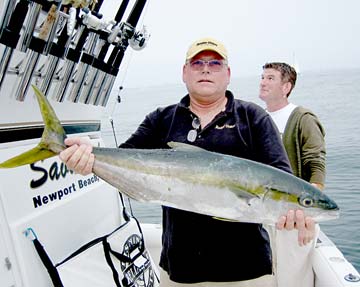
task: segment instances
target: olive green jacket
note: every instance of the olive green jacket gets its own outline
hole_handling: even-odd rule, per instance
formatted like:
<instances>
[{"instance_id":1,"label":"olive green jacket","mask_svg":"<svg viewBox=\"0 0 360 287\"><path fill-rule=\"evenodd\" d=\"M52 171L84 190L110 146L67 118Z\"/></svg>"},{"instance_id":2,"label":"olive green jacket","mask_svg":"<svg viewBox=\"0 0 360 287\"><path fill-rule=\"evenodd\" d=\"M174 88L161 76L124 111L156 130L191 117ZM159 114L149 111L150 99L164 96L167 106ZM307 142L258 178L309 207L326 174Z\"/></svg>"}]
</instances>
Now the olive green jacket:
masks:
<instances>
[{"instance_id":1,"label":"olive green jacket","mask_svg":"<svg viewBox=\"0 0 360 287\"><path fill-rule=\"evenodd\" d=\"M283 136L283 142L289 158L291 166L295 175L311 183L318 183L324 186L325 178L325 158L326 154L325 143L325 134L324 129L315 114L314 114L309 110L299 106L294 109L287 122Z\"/></svg>"}]
</instances>

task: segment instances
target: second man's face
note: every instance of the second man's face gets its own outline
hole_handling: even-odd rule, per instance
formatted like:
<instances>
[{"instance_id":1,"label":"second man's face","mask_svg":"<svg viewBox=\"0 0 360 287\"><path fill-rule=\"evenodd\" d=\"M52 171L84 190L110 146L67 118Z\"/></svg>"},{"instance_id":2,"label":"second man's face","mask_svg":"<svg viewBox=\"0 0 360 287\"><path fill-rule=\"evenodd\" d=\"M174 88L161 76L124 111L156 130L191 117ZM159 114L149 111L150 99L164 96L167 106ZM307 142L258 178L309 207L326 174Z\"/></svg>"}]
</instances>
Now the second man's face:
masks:
<instances>
[{"instance_id":1,"label":"second man's face","mask_svg":"<svg viewBox=\"0 0 360 287\"><path fill-rule=\"evenodd\" d=\"M274 69L265 69L263 72L260 83L259 97L264 101L266 102L280 98L286 97L286 90L283 82L281 77L281 73L278 71Z\"/></svg>"}]
</instances>

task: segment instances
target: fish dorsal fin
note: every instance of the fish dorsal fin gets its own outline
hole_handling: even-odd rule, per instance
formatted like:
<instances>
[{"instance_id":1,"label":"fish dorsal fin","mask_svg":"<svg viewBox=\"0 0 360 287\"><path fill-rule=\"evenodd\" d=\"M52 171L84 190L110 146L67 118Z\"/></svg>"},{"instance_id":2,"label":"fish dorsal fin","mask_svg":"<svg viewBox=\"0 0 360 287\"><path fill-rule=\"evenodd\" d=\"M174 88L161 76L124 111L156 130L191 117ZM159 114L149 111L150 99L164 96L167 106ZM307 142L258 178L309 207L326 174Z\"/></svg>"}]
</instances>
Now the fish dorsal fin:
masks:
<instances>
[{"instance_id":1,"label":"fish dorsal fin","mask_svg":"<svg viewBox=\"0 0 360 287\"><path fill-rule=\"evenodd\" d=\"M173 142L168 142L167 145L173 149L175 149L181 151L193 151L191 152L198 151L206 151L206 150L196 146L184 143L178 142L171 141Z\"/></svg>"}]
</instances>

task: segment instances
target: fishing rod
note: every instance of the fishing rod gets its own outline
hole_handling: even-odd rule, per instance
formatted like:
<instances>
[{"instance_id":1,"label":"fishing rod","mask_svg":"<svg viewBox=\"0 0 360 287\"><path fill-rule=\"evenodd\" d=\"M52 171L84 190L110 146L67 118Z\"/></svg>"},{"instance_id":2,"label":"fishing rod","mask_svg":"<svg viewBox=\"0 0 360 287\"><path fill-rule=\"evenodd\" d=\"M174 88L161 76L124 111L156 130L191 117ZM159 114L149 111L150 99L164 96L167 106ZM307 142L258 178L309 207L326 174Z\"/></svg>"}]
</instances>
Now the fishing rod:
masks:
<instances>
[{"instance_id":1,"label":"fishing rod","mask_svg":"<svg viewBox=\"0 0 360 287\"><path fill-rule=\"evenodd\" d=\"M137 0L133 7L133 8L128 17L126 22L121 23L120 26L119 39L111 54L110 55L106 66L104 66L105 72L105 76L99 88L96 96L93 104L98 105L106 106L112 89L116 78L118 73L126 50L129 45L136 50L136 44L141 49L145 47L148 37L147 33L143 32L137 32L135 29L146 3L146 0ZM145 29L141 30L145 32ZM141 48L139 44L139 43L141 43Z\"/></svg>"},{"instance_id":2,"label":"fishing rod","mask_svg":"<svg viewBox=\"0 0 360 287\"><path fill-rule=\"evenodd\" d=\"M75 29L76 23L76 7L70 4L61 6L61 16L64 18L61 21L65 24L58 36L57 41L53 43L50 49L49 56L48 66L45 75L44 79L40 87L41 90L47 97L54 80L58 72L57 71L60 61L64 59L71 42L71 37Z\"/></svg>"},{"instance_id":3,"label":"fishing rod","mask_svg":"<svg viewBox=\"0 0 360 287\"><path fill-rule=\"evenodd\" d=\"M50 1L38 0L32 0L28 20L21 47L21 51L26 52L25 67L17 85L17 89L15 93L15 98L19 101L24 101L28 89L37 64L41 55L47 55L55 36L55 29L57 25L57 20L59 19L57 16L61 4L61 0ZM45 19L40 26L39 32L35 28L41 11L47 13Z\"/></svg>"},{"instance_id":4,"label":"fishing rod","mask_svg":"<svg viewBox=\"0 0 360 287\"><path fill-rule=\"evenodd\" d=\"M86 77L93 62L96 49L98 44L101 31L108 24L102 20L102 15L98 13L96 14L90 13L90 11L82 10L87 14L83 16L83 24L85 25L85 29L88 31L87 48L82 54L80 60L78 67L77 74L73 87L70 93L69 99L74 102L78 102L83 89Z\"/></svg>"},{"instance_id":5,"label":"fishing rod","mask_svg":"<svg viewBox=\"0 0 360 287\"><path fill-rule=\"evenodd\" d=\"M21 0L15 5L16 1L8 1L7 3L4 17L0 27L0 32L1 34L0 39L0 43L6 46L5 47L0 61L0 89L4 81L13 52L17 45L20 38L20 34L21 30L29 9L30 2L27 0Z\"/></svg>"},{"instance_id":6,"label":"fishing rod","mask_svg":"<svg viewBox=\"0 0 360 287\"><path fill-rule=\"evenodd\" d=\"M93 95L98 88L101 84L105 76L106 66L105 58L111 45L115 43L117 37L120 31L120 24L125 12L129 2L129 0L123 0L120 6L114 19L114 23L109 33L102 33L99 38L102 39L102 44L96 57L94 57L90 71L85 83L85 87L83 93L84 95L80 101L86 104L92 103L94 102Z\"/></svg>"},{"instance_id":7,"label":"fishing rod","mask_svg":"<svg viewBox=\"0 0 360 287\"><path fill-rule=\"evenodd\" d=\"M99 12L101 6L103 2L99 0L92 11L86 7L81 9L77 6L77 10L78 16L76 17L77 35L76 33L77 38L74 42L74 47L70 47L67 51L65 58L65 62L63 66L63 73L60 80L60 84L55 94L55 99L60 102L64 101L70 84L73 82L74 84L72 89L72 93L75 93L76 78L72 82L71 78L75 78L76 74L81 72L78 70L82 70L82 66L79 62L83 52L85 44L87 43L87 49L91 50L94 44L95 38L96 37L92 37L92 40L88 40L90 32L94 32L95 28L100 28L102 15ZM79 64L77 71L75 68ZM84 51L85 53L89 51Z\"/></svg>"}]
</instances>

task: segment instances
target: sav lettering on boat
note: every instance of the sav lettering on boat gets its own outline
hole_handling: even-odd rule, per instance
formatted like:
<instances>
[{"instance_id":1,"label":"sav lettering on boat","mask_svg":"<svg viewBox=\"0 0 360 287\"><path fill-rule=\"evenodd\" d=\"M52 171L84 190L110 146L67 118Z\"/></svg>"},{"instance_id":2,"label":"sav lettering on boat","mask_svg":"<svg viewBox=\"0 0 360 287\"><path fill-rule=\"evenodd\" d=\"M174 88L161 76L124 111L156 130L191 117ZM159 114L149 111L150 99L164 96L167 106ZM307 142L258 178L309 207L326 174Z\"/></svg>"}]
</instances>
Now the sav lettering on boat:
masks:
<instances>
[{"instance_id":1,"label":"sav lettering on boat","mask_svg":"<svg viewBox=\"0 0 360 287\"><path fill-rule=\"evenodd\" d=\"M50 166L48 169L42 166L41 167L42 160L41 162L37 162L30 164L30 169L35 172L39 173L40 177L35 178L30 181L30 187L32 188L36 188L40 187L45 184L49 180L53 181L57 181L61 179L65 179L68 174L73 174L74 172L72 170L68 169L66 165L63 163L58 163L58 161L54 161Z\"/></svg>"}]
</instances>

